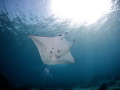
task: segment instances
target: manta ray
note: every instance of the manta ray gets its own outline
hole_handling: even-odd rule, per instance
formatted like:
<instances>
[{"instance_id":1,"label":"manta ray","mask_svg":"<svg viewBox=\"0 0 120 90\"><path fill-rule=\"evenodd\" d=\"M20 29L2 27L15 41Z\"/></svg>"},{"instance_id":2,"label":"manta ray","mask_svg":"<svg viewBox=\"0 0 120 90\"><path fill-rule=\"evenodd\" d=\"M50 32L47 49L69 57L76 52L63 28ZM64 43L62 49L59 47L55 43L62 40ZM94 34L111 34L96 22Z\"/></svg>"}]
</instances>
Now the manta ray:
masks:
<instances>
[{"instance_id":1,"label":"manta ray","mask_svg":"<svg viewBox=\"0 0 120 90\"><path fill-rule=\"evenodd\" d=\"M71 54L70 49L73 44L75 41L75 39L71 42L66 41L64 38L64 36L66 36L68 32L64 33L66 34L60 34L59 36L49 37L44 37L38 36L28 35L33 41L35 44L39 52L41 58L44 64L52 65L61 64L68 64L75 63L75 61Z\"/></svg>"}]
</instances>

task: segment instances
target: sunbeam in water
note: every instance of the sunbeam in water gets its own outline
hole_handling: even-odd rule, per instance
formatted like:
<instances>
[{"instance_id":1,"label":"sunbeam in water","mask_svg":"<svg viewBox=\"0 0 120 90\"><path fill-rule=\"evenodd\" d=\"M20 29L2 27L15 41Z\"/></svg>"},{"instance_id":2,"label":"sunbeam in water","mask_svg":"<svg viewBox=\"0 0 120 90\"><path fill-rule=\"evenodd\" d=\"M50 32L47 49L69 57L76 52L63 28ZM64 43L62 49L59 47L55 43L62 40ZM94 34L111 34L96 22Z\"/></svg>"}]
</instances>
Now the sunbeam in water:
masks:
<instances>
[{"instance_id":1,"label":"sunbeam in water","mask_svg":"<svg viewBox=\"0 0 120 90\"><path fill-rule=\"evenodd\" d=\"M112 5L113 4L109 1L111 0L51 0L51 9L53 14L58 17L66 19L69 19L76 23L81 23L85 22L89 24L91 24L95 22L101 17L104 15L109 13Z\"/></svg>"}]
</instances>

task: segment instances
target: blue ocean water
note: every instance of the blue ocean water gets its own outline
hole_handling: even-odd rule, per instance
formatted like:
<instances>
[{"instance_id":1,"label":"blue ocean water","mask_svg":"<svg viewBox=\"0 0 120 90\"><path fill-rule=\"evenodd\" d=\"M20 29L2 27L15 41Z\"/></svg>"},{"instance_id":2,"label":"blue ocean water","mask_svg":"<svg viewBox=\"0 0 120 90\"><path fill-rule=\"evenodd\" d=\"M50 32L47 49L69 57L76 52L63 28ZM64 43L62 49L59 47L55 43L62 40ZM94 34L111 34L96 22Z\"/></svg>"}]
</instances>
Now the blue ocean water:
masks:
<instances>
[{"instance_id":1,"label":"blue ocean water","mask_svg":"<svg viewBox=\"0 0 120 90\"><path fill-rule=\"evenodd\" d=\"M96 85L100 81L108 80L113 79L120 76L120 5L118 0L117 4L112 8L112 12L98 20L96 23L87 26L84 24L75 24L71 26L69 20L61 21L58 22L58 19L51 15L50 17L49 7L49 2L45 0L40 0L40 3L38 3L42 8L38 8L37 1L31 0L32 1L27 0L25 1L23 0L15 2L14 0L4 0L0 2L0 74L5 75L8 80L12 86L17 87L25 86L46 88L45 87L51 88L58 87L78 87L76 86L84 87L88 85ZM31 39L24 34L28 34L40 36L49 36L53 37L66 32L69 32L65 38L67 41L71 41L75 38L75 42L70 50L73 57L76 62L75 64L55 65L44 65L40 57L37 49L35 45ZM30 7L31 3L33 5Z\"/></svg>"}]
</instances>

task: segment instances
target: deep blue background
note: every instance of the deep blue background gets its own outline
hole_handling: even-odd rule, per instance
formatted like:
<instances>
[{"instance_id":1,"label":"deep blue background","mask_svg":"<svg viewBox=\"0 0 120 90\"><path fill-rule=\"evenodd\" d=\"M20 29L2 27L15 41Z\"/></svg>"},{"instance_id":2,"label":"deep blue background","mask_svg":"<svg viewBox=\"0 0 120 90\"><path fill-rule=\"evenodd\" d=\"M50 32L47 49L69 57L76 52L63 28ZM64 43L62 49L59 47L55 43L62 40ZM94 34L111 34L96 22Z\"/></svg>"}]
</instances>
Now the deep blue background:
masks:
<instances>
[{"instance_id":1,"label":"deep blue background","mask_svg":"<svg viewBox=\"0 0 120 90\"><path fill-rule=\"evenodd\" d=\"M49 9L50 6L48 1L44 0L40 0L40 2L32 0L31 1L27 0L26 1L22 0L16 0L18 1L10 0L4 0L0 2L0 58L0 73L5 75L12 85L19 86L25 85L32 86L46 87L49 86L53 87L62 86L78 85L93 84L101 80L105 80L112 79L116 77L120 76L120 15L119 0L112 9L111 13L105 16L100 19L95 23L88 26L82 24L70 26L68 21L62 21L58 23L54 16L51 16ZM43 65L37 49L35 45L31 39L24 34L29 34L43 36L55 36L65 32L68 31L69 33L65 38L69 41L76 40L74 44L70 50L76 62L75 64L59 65ZM31 6L32 3L32 8Z\"/></svg>"}]
</instances>

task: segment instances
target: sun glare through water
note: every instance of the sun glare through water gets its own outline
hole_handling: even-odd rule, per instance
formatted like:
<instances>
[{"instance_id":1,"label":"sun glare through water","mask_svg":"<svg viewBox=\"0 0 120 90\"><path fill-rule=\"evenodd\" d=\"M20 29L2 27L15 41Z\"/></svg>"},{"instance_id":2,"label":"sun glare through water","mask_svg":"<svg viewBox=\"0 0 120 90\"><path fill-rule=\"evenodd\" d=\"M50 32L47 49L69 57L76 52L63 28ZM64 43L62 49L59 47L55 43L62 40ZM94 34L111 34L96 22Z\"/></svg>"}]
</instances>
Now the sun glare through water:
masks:
<instances>
[{"instance_id":1,"label":"sun glare through water","mask_svg":"<svg viewBox=\"0 0 120 90\"><path fill-rule=\"evenodd\" d=\"M110 0L51 0L51 8L52 12L54 15L54 16L62 18L71 20L76 23L81 23L85 22L90 24L95 22L103 15L110 12L110 8L112 4L111 5Z\"/></svg>"}]
</instances>

